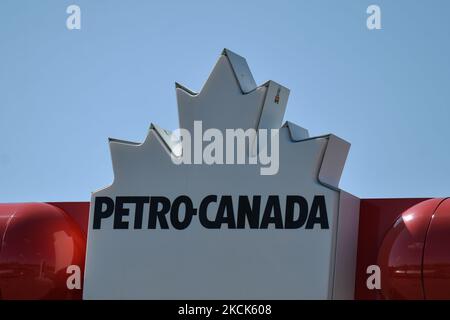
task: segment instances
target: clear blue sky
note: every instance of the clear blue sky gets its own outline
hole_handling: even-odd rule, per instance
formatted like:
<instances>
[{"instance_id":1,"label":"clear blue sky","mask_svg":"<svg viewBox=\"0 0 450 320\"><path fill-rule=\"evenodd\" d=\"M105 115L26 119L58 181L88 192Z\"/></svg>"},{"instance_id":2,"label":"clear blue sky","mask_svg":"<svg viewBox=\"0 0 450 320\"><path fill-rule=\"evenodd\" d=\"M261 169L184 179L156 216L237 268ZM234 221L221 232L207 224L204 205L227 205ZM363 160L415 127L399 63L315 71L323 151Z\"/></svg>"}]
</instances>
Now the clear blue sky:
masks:
<instances>
[{"instance_id":1,"label":"clear blue sky","mask_svg":"<svg viewBox=\"0 0 450 320\"><path fill-rule=\"evenodd\" d=\"M311 135L333 133L351 142L352 146L341 182L342 188L360 197L417 197L450 196L450 1L411 1L273 1L98 1L37 1L1 0L0 9L0 202L90 200L90 192L110 184L113 176L107 137L142 142L152 122L170 130L178 127L174 82L178 81L195 90L200 89L223 48L228 48L246 57L258 84L271 79L291 88L291 93L285 118L309 129ZM366 8L371 4L379 4L382 14L382 30L369 31L366 27ZM74 3L81 7L81 30L69 31L66 27L66 7Z\"/></svg>"}]
</instances>

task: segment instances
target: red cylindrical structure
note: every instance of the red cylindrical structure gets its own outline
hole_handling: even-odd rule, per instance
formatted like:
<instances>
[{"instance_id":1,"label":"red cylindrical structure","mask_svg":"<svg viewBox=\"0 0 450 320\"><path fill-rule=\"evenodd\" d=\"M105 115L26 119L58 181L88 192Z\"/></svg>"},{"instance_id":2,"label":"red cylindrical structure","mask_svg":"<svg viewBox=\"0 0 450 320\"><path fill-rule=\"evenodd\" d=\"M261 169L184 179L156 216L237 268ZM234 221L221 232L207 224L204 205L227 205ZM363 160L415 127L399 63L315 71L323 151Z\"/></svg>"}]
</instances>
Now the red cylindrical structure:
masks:
<instances>
[{"instance_id":1,"label":"red cylindrical structure","mask_svg":"<svg viewBox=\"0 0 450 320\"><path fill-rule=\"evenodd\" d=\"M450 299L450 199L446 199L439 206L434 213L429 226L424 250L423 265L423 280L425 299Z\"/></svg>"},{"instance_id":2,"label":"red cylindrical structure","mask_svg":"<svg viewBox=\"0 0 450 320\"><path fill-rule=\"evenodd\" d=\"M0 204L0 299L81 299L81 289L68 288L67 279L72 274L67 272L68 267L74 265L79 267L82 273L84 267L86 239L79 226L73 221L71 217L62 210L52 205L44 203L21 203L19 204Z\"/></svg>"},{"instance_id":3,"label":"red cylindrical structure","mask_svg":"<svg viewBox=\"0 0 450 320\"><path fill-rule=\"evenodd\" d=\"M382 296L387 299L450 299L450 199L443 199L437 198L424 201L410 208L401 214L390 229L386 233L378 253L378 261L381 271L381 288Z\"/></svg>"}]
</instances>

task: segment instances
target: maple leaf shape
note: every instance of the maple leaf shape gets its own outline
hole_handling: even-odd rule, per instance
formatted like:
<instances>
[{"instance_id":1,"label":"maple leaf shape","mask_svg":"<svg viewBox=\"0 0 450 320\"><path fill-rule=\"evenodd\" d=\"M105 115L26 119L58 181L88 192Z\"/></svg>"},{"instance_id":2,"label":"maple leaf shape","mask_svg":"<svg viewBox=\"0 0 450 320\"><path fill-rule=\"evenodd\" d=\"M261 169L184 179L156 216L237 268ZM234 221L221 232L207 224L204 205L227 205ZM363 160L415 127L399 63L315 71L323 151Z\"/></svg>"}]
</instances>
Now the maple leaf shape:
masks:
<instances>
[{"instance_id":1,"label":"maple leaf shape","mask_svg":"<svg viewBox=\"0 0 450 320\"><path fill-rule=\"evenodd\" d=\"M112 229L113 219L105 219L100 230L89 230L84 295L88 298L210 298L257 299L274 298L326 298L331 296L329 279L334 279L333 263L341 192L338 185L350 145L345 141L331 134L310 138L307 130L291 122L282 123L289 93L289 89L271 80L257 87L244 58L225 49L220 56L210 76L198 94L179 84L176 88L180 127L192 131L194 120L202 120L204 130L214 128L221 130L233 128L279 129L279 171L273 176L260 176L260 165L176 165L170 160L178 143L171 140L171 132L152 124L145 140L141 143L109 139L115 181L111 185L92 194L91 205L98 197L139 196L164 196L172 200L181 195L187 195L197 204L207 195L230 195L234 197L251 194L266 197L274 193L282 198L290 194L302 195L310 204L316 195L324 196L328 210L329 228L320 233L308 232L283 233L238 231L230 233L205 229L195 220L184 232L169 230L137 230L126 232ZM299 252L308 254L308 264L303 264L301 274L290 263L280 264L280 261L298 261ZM91 206L89 226L92 226L94 205ZM180 254L189 253L189 259L180 259ZM311 249L313 243L320 243L320 247ZM177 281L169 281L173 275L177 275ZM262 248L271 254L262 255ZM252 261L258 261L258 269ZM298 290L303 286L309 290Z\"/></svg>"}]
</instances>

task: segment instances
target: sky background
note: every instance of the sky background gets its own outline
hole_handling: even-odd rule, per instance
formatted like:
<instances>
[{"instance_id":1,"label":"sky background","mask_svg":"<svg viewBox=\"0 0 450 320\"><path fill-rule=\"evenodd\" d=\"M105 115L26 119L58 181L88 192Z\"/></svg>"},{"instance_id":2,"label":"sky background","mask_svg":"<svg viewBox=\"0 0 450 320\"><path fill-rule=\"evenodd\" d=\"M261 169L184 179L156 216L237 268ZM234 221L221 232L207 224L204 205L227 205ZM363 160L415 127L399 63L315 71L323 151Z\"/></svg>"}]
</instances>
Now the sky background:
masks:
<instances>
[{"instance_id":1,"label":"sky background","mask_svg":"<svg viewBox=\"0 0 450 320\"><path fill-rule=\"evenodd\" d=\"M111 184L113 176L107 137L143 142L151 122L172 130L179 127L174 82L179 82L196 91L200 90L224 47L246 57L258 85L271 78L291 89L285 119L307 128L312 136L333 133L349 141L352 145L340 185L343 189L360 197L427 197L450 196L450 0L383 1L346 0L340 1L213 1L81 1L36 1L0 0L0 202L49 201L89 201L91 192ZM381 6L382 30L369 31L366 26L367 8L371 3ZM66 27L66 7L75 3L81 7L81 30L69 31Z\"/></svg>"}]
</instances>

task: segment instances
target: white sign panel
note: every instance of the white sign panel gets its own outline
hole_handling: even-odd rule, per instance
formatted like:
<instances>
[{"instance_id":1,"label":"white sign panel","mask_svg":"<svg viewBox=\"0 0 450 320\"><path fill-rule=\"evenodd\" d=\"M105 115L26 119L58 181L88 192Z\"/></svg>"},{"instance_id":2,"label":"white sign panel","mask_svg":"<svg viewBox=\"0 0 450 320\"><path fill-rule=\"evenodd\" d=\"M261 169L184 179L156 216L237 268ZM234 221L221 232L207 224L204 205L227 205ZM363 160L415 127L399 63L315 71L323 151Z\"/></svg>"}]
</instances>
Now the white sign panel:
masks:
<instances>
[{"instance_id":1,"label":"white sign panel","mask_svg":"<svg viewBox=\"0 0 450 320\"><path fill-rule=\"evenodd\" d=\"M290 122L282 123L289 93L288 89L272 81L257 87L244 58L225 49L202 90L196 93L178 84L176 89L181 127L191 134L190 140L181 134L181 141L176 141L171 133L152 124L145 142L138 143L109 139L114 172L113 185L93 193L91 202L84 290L84 299L311 299L352 298L354 267L358 202L337 188L349 147L348 143L332 134L310 139L306 130ZM268 132L268 147L258 144L258 136L249 134L244 154L246 159L253 154L256 163L239 163L239 145L219 149L219 141L230 142L229 129L280 129ZM345 238L339 234L339 229L346 230ZM344 194L347 200L339 205ZM339 260L345 259L346 269ZM334 273L339 266L339 274Z\"/></svg>"}]
</instances>

